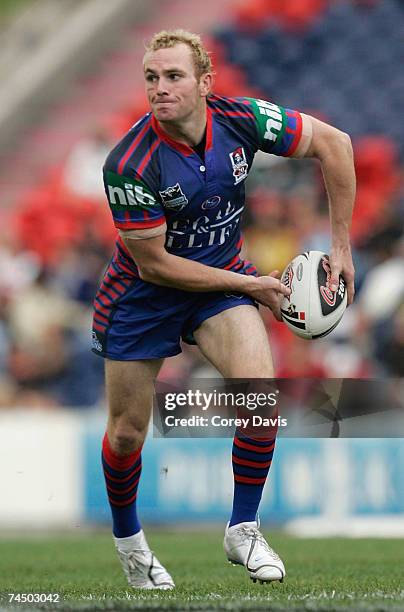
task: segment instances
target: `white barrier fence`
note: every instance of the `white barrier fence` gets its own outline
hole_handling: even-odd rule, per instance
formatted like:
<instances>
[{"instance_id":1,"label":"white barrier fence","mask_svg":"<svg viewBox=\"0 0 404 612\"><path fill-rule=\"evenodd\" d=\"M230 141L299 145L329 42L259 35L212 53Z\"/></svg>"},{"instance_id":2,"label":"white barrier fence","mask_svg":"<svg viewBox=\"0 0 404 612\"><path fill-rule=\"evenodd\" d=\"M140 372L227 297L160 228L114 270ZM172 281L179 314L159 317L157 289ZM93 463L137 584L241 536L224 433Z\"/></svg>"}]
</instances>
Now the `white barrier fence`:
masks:
<instances>
[{"instance_id":1,"label":"white barrier fence","mask_svg":"<svg viewBox=\"0 0 404 612\"><path fill-rule=\"evenodd\" d=\"M261 521L284 524L292 533L299 535L345 535L404 536L404 442L400 439L279 439L260 509ZM105 416L95 413L5 411L0 413L0 528L73 528L87 524L109 524L109 513L100 461L100 448L105 422ZM148 437L143 453L143 470L139 498L141 516L145 521L169 523L188 521L225 521L232 505L231 439L155 439Z\"/></svg>"}]
</instances>

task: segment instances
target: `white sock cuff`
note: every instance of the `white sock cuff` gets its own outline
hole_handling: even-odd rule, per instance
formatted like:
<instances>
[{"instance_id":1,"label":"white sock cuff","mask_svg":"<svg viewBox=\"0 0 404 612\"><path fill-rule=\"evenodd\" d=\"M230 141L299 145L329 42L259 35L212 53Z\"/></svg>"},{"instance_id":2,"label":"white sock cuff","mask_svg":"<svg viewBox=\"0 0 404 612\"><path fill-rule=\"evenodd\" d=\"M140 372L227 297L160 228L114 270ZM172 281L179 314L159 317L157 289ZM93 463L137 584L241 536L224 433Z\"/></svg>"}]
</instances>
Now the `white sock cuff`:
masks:
<instances>
[{"instance_id":1,"label":"white sock cuff","mask_svg":"<svg viewBox=\"0 0 404 612\"><path fill-rule=\"evenodd\" d=\"M125 552L129 552L138 547L140 543L142 543L144 539L142 536L142 530L132 535L122 538L114 537L114 541L116 546L120 551Z\"/></svg>"}]
</instances>

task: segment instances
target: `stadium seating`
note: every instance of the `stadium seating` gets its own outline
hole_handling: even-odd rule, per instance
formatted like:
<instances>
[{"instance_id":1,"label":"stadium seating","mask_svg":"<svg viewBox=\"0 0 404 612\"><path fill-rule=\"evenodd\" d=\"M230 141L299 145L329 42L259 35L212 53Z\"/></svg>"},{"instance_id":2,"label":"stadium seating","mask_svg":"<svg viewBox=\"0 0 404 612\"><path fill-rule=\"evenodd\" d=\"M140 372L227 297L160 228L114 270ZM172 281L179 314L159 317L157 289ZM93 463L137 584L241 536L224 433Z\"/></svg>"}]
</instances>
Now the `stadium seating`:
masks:
<instances>
[{"instance_id":1,"label":"stadium seating","mask_svg":"<svg viewBox=\"0 0 404 612\"><path fill-rule=\"evenodd\" d=\"M404 152L404 123L402 119L402 102L404 98L404 83L397 75L397 68L404 61L404 4L398 0L386 0L382 2L343 0L337 2L305 1L284 3L273 0L258 0L252 3L242 3L238 9L236 23L216 31L217 40L223 45L228 62L244 70L250 85L261 90L263 96L276 100L281 104L305 110L316 111L333 123L349 132L354 139L369 134L386 134L396 142L402 159Z\"/></svg>"},{"instance_id":2,"label":"stadium seating","mask_svg":"<svg viewBox=\"0 0 404 612\"><path fill-rule=\"evenodd\" d=\"M383 219L404 213L395 210L404 151L404 123L402 119L404 79L396 73L404 58L404 4L397 0L252 0L238 3L223 25L203 38L212 53L215 71L215 92L224 95L247 95L272 99L283 105L300 109L328 121L350 133L354 140L358 188L352 235L356 248L365 248L364 255L356 252L357 284L359 288L368 270ZM70 193L64 182L65 161L69 151L97 125L105 130L114 142L146 111L141 72L134 74L134 65L141 61L143 46L134 47L134 41L144 40L152 33L135 24L122 34L122 47L107 56L97 72L79 81L67 97L49 112L47 120L26 133L17 150L2 159L2 187L3 205L13 207L13 217L10 224L21 252L31 251L50 274L50 285L59 283L68 297L90 308L96 284L111 251L115 232L105 203ZM245 227L246 241L258 265L281 268L301 247L327 249L328 226L321 200L324 195L318 175L303 163L280 164L279 168L295 168L276 172L269 192L267 179L261 182L262 194L251 176ZM81 331L67 340L75 367L65 373L56 392L53 388L48 393L60 404L81 405L94 403L101 392L101 363L90 361L86 367ZM291 335L284 326L267 316L275 359L282 375L331 376L339 374L324 368L316 353ZM176 378L201 366L196 355L185 348L183 359L167 363L161 375ZM363 362L353 375L374 374L383 362L379 354L365 367ZM76 270L77 283L66 282L65 269L70 269L71 260L88 262ZM92 398L85 396L86 380L92 380L93 373L98 382ZM397 346L388 369L395 371L402 346ZM269 249L266 234L267 229L277 236L276 248ZM295 366L285 362L286 348L295 350ZM9 402L18 404L22 397L17 385L16 397ZM260 205L254 206L254 192ZM177 2L177 10L186 3ZM80 372L87 373L80 381ZM304 367L297 372L300 361Z\"/></svg>"}]
</instances>

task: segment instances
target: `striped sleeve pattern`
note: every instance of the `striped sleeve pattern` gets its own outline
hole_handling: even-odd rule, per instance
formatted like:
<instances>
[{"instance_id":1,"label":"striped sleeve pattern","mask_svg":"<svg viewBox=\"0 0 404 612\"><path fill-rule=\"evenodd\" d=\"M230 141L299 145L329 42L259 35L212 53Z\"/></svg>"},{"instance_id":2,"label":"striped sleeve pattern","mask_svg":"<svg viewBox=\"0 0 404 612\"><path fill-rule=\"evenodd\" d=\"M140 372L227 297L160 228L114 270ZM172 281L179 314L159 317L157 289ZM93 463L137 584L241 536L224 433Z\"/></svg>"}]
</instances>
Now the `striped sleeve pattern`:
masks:
<instances>
[{"instance_id":1,"label":"striped sleeve pattern","mask_svg":"<svg viewBox=\"0 0 404 612\"><path fill-rule=\"evenodd\" d=\"M258 142L258 148L265 152L286 157L293 155L300 141L302 130L302 117L298 111L285 108L264 100L248 98L255 117L256 131Z\"/></svg>"},{"instance_id":2,"label":"striped sleeve pattern","mask_svg":"<svg viewBox=\"0 0 404 612\"><path fill-rule=\"evenodd\" d=\"M208 96L208 105L217 121L225 123L231 127L241 138L246 145L255 153L258 148L255 123L255 116L249 99L238 97L234 98L215 95Z\"/></svg>"},{"instance_id":3,"label":"striped sleeve pattern","mask_svg":"<svg viewBox=\"0 0 404 612\"><path fill-rule=\"evenodd\" d=\"M285 119L285 128L280 139L276 143L270 153L280 156L288 157L293 155L299 143L302 132L302 118L299 112L288 109L284 109Z\"/></svg>"},{"instance_id":4,"label":"striped sleeve pattern","mask_svg":"<svg viewBox=\"0 0 404 612\"><path fill-rule=\"evenodd\" d=\"M165 223L165 215L158 197L157 189L150 185L150 171L151 163L161 141L152 128L150 117L146 117L135 125L109 155L103 170L105 191L115 225L118 229L125 230L154 228Z\"/></svg>"}]
</instances>

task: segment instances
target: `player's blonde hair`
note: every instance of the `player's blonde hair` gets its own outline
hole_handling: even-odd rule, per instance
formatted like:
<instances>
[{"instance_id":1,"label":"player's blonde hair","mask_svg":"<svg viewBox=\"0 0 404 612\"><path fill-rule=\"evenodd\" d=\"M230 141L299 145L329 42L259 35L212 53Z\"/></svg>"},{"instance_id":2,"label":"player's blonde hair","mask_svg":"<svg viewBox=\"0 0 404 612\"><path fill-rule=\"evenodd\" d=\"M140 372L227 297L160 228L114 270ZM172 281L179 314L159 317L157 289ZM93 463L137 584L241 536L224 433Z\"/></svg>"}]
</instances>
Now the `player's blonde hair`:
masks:
<instances>
[{"instance_id":1,"label":"player's blonde hair","mask_svg":"<svg viewBox=\"0 0 404 612\"><path fill-rule=\"evenodd\" d=\"M212 63L209 53L205 48L199 35L190 32L182 29L177 29L173 30L163 30L155 34L146 45L146 52L155 51L161 49L174 47L176 45L182 43L186 44L191 50L195 69L195 73L198 79L203 74L208 73L212 73Z\"/></svg>"}]
</instances>

